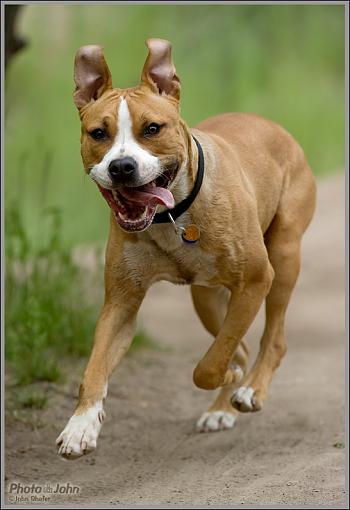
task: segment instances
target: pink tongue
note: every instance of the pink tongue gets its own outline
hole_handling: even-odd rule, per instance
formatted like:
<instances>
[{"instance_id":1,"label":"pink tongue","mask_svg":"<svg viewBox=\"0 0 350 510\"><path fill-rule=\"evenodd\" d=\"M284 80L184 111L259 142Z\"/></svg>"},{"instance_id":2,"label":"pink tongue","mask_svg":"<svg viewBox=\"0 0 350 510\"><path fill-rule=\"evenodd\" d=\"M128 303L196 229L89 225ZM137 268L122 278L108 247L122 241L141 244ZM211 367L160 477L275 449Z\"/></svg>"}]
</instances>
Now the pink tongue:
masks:
<instances>
[{"instance_id":1,"label":"pink tongue","mask_svg":"<svg viewBox=\"0 0 350 510\"><path fill-rule=\"evenodd\" d=\"M166 206L168 208L173 208L175 204L174 198L171 192L167 189L160 187L155 187L151 185L146 185L142 187L142 191L137 190L134 188L122 188L119 190L122 195L129 200L143 205L149 205L154 206L158 204Z\"/></svg>"}]
</instances>

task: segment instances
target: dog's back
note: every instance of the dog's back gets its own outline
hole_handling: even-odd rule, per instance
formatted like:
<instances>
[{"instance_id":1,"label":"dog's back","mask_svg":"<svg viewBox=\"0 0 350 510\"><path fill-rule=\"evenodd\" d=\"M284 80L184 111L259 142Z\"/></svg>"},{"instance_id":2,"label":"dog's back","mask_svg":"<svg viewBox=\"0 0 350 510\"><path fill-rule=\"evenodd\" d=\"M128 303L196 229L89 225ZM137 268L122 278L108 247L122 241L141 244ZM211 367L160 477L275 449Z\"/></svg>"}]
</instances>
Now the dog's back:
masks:
<instances>
[{"instance_id":1,"label":"dog's back","mask_svg":"<svg viewBox=\"0 0 350 510\"><path fill-rule=\"evenodd\" d=\"M305 201L298 217L300 221L306 228L315 206L315 184L313 176L302 149L292 135L279 125L272 121L255 114L245 113L227 113L212 117L198 124L195 128L207 134L215 141L220 155L220 139L227 143L221 144L224 155L227 159L228 144L233 154L233 163L230 167L231 172L242 172L247 179L247 185L253 192L256 199L260 223L264 233L272 221L271 211L277 211L286 194L296 194L301 202Z\"/></svg>"}]
</instances>

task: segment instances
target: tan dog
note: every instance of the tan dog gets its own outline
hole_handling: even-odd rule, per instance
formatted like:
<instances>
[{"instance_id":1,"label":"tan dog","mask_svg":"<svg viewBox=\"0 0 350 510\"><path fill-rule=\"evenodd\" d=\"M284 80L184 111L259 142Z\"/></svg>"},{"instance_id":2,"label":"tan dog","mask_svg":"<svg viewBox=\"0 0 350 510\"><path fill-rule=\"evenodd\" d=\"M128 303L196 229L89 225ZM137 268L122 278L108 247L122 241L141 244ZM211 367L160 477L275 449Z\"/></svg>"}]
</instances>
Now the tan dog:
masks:
<instances>
[{"instance_id":1,"label":"tan dog","mask_svg":"<svg viewBox=\"0 0 350 510\"><path fill-rule=\"evenodd\" d=\"M103 408L109 376L127 351L134 335L136 315L147 290L156 281L163 280L190 285L195 308L205 327L215 338L210 348L195 368L193 376L196 386L205 389L221 388L221 392L209 411L203 414L197 423L198 430L206 431L232 428L238 412L261 410L273 374L286 350L284 323L287 306L300 269L300 246L302 236L312 217L315 205L315 182L301 148L285 130L270 121L255 115L230 113L211 118L190 130L179 115L180 86L171 57L171 43L158 39L147 40L149 52L138 87L127 89L112 88L111 76L100 46L85 46L78 51L75 61L75 101L82 122L81 153L86 171L98 185L110 208L110 232L106 254L105 277L105 303L97 325L93 349L81 384L77 408L57 440L59 453L66 458L75 458L94 450L105 414ZM258 356L251 370L246 374L248 351L243 338L266 298L266 322ZM168 214L176 211L177 205L190 196L194 202L177 218L174 227ZM193 191L201 170L200 146L204 154L204 178L197 197ZM162 210L168 223L154 223Z\"/></svg>"}]
</instances>

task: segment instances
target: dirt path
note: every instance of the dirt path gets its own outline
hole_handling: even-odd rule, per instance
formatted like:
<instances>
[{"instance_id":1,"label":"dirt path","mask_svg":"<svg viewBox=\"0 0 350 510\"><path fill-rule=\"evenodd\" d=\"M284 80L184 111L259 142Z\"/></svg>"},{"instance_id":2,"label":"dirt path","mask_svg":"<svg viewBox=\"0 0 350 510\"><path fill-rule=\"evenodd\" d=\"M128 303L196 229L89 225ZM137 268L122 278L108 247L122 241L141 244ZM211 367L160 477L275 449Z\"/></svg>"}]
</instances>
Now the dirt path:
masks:
<instances>
[{"instance_id":1,"label":"dirt path","mask_svg":"<svg viewBox=\"0 0 350 510\"><path fill-rule=\"evenodd\" d=\"M200 505L281 504L340 505L345 503L344 468L345 449L333 447L344 442L344 183L342 174L320 183L318 209L312 225L305 238L303 248L303 269L289 309L288 322L288 353L273 381L269 398L261 413L241 415L233 430L218 433L198 434L193 431L195 422L214 396L196 388L192 382L192 372L198 360L208 347L210 340L194 314L187 288L161 284L152 287L143 306L140 321L164 349L140 351L126 358L112 379L107 404L107 418L96 453L75 462L62 461L55 453L54 442L73 409L81 368L77 368L66 386L52 397L49 408L38 415L45 427L33 429L22 423L10 421L7 430L6 475L8 484L14 481L56 486L57 482L80 486L80 494L48 495L51 503L61 504ZM260 315L247 337L254 353L262 323Z\"/></svg>"}]
</instances>

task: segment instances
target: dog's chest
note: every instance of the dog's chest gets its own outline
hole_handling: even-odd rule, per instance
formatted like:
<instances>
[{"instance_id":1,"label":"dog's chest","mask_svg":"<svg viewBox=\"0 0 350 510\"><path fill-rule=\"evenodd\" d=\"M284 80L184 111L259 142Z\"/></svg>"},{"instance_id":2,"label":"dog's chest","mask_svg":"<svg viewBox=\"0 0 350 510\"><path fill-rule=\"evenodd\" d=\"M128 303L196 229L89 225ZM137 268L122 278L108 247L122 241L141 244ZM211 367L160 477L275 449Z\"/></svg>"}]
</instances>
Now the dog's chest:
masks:
<instances>
[{"instance_id":1,"label":"dog's chest","mask_svg":"<svg viewBox=\"0 0 350 510\"><path fill-rule=\"evenodd\" d=\"M141 236L138 242L134 243L130 243L126 242L124 246L124 258L128 268L130 277L139 285L144 285L148 286L157 281L164 280L180 284L191 284L210 285L212 280L217 276L216 263L216 256L205 251L200 247L200 242L193 244L188 244L183 242L180 236L174 234L171 229L162 229L158 235L154 236L147 235Z\"/></svg>"}]
</instances>

